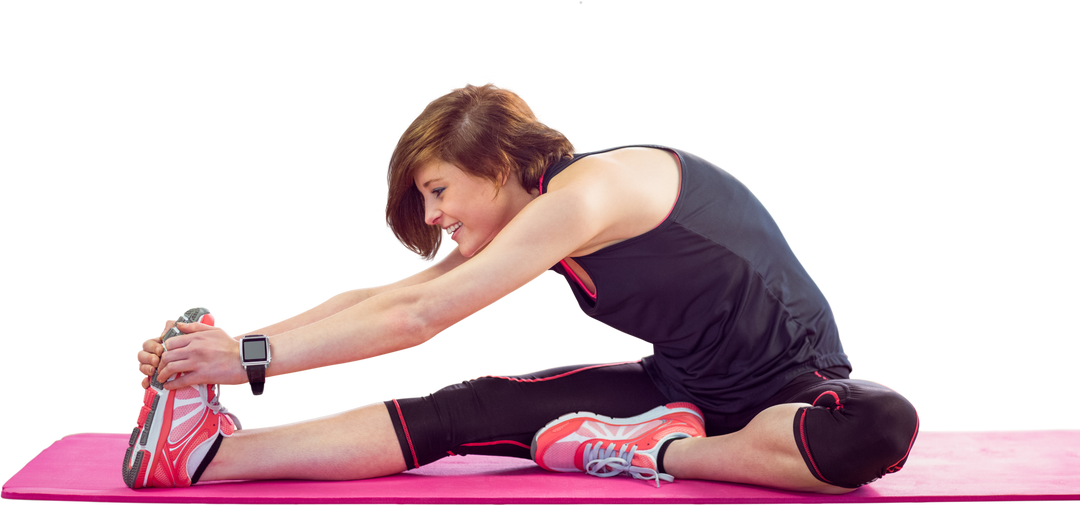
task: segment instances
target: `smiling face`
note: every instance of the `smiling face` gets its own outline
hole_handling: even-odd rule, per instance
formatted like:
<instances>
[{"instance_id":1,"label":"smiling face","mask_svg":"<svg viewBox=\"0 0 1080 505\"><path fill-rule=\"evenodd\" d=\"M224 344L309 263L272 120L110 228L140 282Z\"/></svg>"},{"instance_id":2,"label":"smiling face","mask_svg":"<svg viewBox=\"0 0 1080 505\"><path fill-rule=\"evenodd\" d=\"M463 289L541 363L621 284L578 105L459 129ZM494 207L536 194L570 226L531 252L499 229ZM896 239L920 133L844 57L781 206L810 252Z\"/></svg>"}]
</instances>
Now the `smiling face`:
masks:
<instances>
[{"instance_id":1,"label":"smiling face","mask_svg":"<svg viewBox=\"0 0 1080 505\"><path fill-rule=\"evenodd\" d=\"M460 253L466 257L471 257L484 248L534 196L515 182L497 184L487 179L468 174L453 164L439 160L435 160L424 164L415 172L414 182L424 199L425 223L439 226L458 244Z\"/></svg>"}]
</instances>

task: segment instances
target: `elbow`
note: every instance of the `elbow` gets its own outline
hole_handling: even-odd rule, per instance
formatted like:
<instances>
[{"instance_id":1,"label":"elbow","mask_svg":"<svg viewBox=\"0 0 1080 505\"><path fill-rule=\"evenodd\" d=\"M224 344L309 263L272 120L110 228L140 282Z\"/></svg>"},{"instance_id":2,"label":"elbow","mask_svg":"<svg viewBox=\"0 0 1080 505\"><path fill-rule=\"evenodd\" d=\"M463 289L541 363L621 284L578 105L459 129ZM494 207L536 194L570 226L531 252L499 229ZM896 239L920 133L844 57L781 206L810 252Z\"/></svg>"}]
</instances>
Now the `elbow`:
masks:
<instances>
[{"instance_id":1,"label":"elbow","mask_svg":"<svg viewBox=\"0 0 1080 505\"><path fill-rule=\"evenodd\" d=\"M460 321L461 317L456 316L455 307L447 305L438 301L422 298L405 305L405 313L402 320L406 326L405 330L411 339L411 346L419 345L431 339L446 329Z\"/></svg>"},{"instance_id":2,"label":"elbow","mask_svg":"<svg viewBox=\"0 0 1080 505\"><path fill-rule=\"evenodd\" d=\"M426 317L422 311L404 307L392 316L391 330L393 334L401 344L400 349L415 347L429 340L441 331L436 322Z\"/></svg>"},{"instance_id":3,"label":"elbow","mask_svg":"<svg viewBox=\"0 0 1080 505\"><path fill-rule=\"evenodd\" d=\"M437 318L429 311L419 310L415 304L407 312L402 318L404 327L403 330L408 332L409 335L414 337L414 348L430 342L440 335L445 329Z\"/></svg>"},{"instance_id":4,"label":"elbow","mask_svg":"<svg viewBox=\"0 0 1080 505\"><path fill-rule=\"evenodd\" d=\"M381 316L382 327L380 331L381 337L393 349L384 349L383 352L390 352L417 346L429 340L455 322L449 318L446 310L440 310L445 306L437 300L433 300L422 290L415 287L406 287L370 299Z\"/></svg>"}]
</instances>

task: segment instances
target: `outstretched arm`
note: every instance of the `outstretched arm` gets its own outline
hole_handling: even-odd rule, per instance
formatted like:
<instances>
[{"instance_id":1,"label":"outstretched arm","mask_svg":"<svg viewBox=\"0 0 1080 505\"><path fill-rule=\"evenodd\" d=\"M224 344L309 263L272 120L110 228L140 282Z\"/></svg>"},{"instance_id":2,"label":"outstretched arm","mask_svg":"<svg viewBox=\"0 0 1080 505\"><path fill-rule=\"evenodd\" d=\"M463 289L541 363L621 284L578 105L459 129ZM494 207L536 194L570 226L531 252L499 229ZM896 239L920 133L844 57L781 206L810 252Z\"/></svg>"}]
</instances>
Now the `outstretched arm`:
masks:
<instances>
[{"instance_id":1,"label":"outstretched arm","mask_svg":"<svg viewBox=\"0 0 1080 505\"><path fill-rule=\"evenodd\" d=\"M258 330L242 334L276 335L302 327L329 317L341 311L356 305L373 296L404 287L419 284L433 279L451 270L466 260L455 250L438 263L414 275L391 284L377 287L352 290L335 296L323 303L305 312L293 317Z\"/></svg>"},{"instance_id":2,"label":"outstretched arm","mask_svg":"<svg viewBox=\"0 0 1080 505\"><path fill-rule=\"evenodd\" d=\"M385 356L415 349L435 336L423 336L417 309L423 285L390 290L306 325L270 336L270 364L266 372L268 379L277 379L324 368L355 364ZM175 390L195 384L241 385L247 383L247 375L241 365L239 344L226 329L197 323L179 325L184 334L169 339L164 345L169 349L162 354L158 377L172 377L180 372L185 375L165 384L166 390Z\"/></svg>"},{"instance_id":3,"label":"outstretched arm","mask_svg":"<svg viewBox=\"0 0 1080 505\"><path fill-rule=\"evenodd\" d=\"M646 177L627 177L627 167L617 161L585 160L568 169L549 185L549 192L528 204L473 258L424 281L386 290L316 321L270 337L273 359L267 375L276 375L368 358L419 345L452 325L532 280L565 257L586 253L650 229L670 207L672 195L660 194ZM236 384L247 381L240 364L236 342L219 330L192 324L180 329L194 332L170 339L168 352L163 355L160 375L186 374L168 384L171 389L198 383Z\"/></svg>"},{"instance_id":4,"label":"outstretched arm","mask_svg":"<svg viewBox=\"0 0 1080 505\"><path fill-rule=\"evenodd\" d=\"M263 328L233 337L236 341L240 336L250 334L275 335L294 330L329 317L341 311L360 303L373 296L396 289L429 281L451 270L466 260L455 250L438 263L418 273L394 283L382 286L352 290L336 295L325 302L309 310L290 318ZM164 350L160 337L144 341L142 349L138 354L141 372L147 376L143 381L143 388L149 387L150 376L161 364L161 357ZM181 325L181 329L187 333L212 330L204 325ZM173 326L174 321L168 321L163 333Z\"/></svg>"}]
</instances>

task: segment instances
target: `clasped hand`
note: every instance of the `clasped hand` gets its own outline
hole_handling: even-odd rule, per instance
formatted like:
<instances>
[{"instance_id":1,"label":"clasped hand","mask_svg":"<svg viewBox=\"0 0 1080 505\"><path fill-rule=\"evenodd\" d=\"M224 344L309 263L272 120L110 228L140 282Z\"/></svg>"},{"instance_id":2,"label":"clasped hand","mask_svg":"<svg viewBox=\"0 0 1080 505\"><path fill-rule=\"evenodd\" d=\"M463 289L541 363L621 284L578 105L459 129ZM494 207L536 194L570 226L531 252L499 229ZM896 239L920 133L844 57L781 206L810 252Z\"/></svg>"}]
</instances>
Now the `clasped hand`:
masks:
<instances>
[{"instance_id":1,"label":"clasped hand","mask_svg":"<svg viewBox=\"0 0 1080 505\"><path fill-rule=\"evenodd\" d=\"M142 382L143 388L148 388L153 371L158 368L158 379L163 382L174 375L183 374L172 381L164 383L167 390L174 390L197 384L241 384L246 382L247 378L241 365L238 342L221 329L201 323L178 323L177 328L183 333L167 340L163 347L161 337L145 341L142 349L138 354L140 372L147 376ZM169 321L162 335L176 322Z\"/></svg>"}]
</instances>

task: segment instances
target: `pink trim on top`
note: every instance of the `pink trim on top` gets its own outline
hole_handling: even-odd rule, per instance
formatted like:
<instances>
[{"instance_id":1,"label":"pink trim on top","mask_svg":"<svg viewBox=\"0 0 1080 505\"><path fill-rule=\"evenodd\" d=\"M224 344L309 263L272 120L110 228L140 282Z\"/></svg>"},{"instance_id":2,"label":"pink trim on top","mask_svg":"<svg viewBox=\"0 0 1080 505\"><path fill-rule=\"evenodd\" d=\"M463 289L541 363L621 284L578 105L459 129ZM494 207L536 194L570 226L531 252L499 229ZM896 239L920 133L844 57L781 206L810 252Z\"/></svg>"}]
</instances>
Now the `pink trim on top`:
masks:
<instances>
[{"instance_id":1,"label":"pink trim on top","mask_svg":"<svg viewBox=\"0 0 1080 505\"><path fill-rule=\"evenodd\" d=\"M675 151L664 149L669 153L673 155L677 163L677 167L679 174L678 186L676 198L668 212L665 216L653 229L657 228L664 223L673 211L678 202L681 195L681 189L683 178L682 161L678 154Z\"/></svg>"},{"instance_id":2,"label":"pink trim on top","mask_svg":"<svg viewBox=\"0 0 1080 505\"><path fill-rule=\"evenodd\" d=\"M567 263L564 259L559 262L564 268L584 291L595 301L597 297L596 292L589 290L581 279L577 275L571 267Z\"/></svg>"},{"instance_id":3,"label":"pink trim on top","mask_svg":"<svg viewBox=\"0 0 1080 505\"><path fill-rule=\"evenodd\" d=\"M564 259L559 262L564 268L584 291L595 301L597 297L596 293L588 289L583 282L569 266ZM539 189L542 196L544 194L543 179L545 174L541 173L539 185Z\"/></svg>"},{"instance_id":4,"label":"pink trim on top","mask_svg":"<svg viewBox=\"0 0 1080 505\"><path fill-rule=\"evenodd\" d=\"M660 150L665 151L674 156L679 174L679 183L677 189L676 199L660 222L655 225L653 229L658 228L668 219L678 203L681 196L681 189L683 178L682 160L678 153L670 149L664 148ZM598 298L596 292L588 289L584 283L568 265L564 260L560 261L564 268L584 291L595 301ZM538 188L542 196L544 193L543 181L546 170L540 175Z\"/></svg>"}]
</instances>

